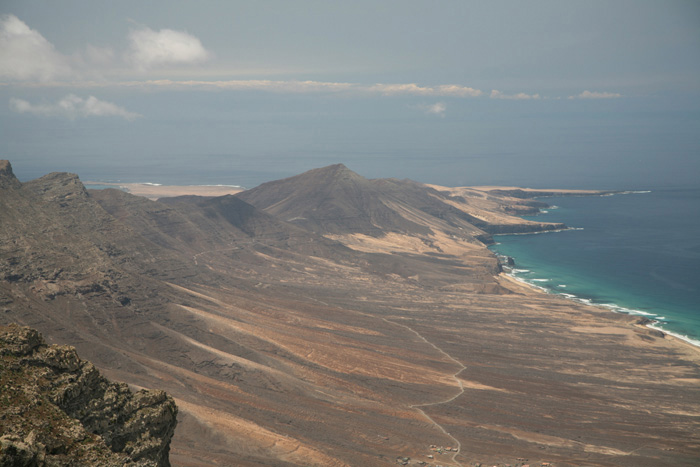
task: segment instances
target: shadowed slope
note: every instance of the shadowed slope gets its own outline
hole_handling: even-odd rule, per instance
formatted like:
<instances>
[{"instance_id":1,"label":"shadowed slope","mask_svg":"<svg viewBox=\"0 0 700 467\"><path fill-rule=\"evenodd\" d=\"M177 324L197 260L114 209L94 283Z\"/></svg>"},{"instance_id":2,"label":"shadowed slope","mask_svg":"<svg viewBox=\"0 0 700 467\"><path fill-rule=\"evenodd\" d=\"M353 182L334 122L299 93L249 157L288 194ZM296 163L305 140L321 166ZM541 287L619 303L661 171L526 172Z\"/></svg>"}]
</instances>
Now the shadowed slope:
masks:
<instances>
[{"instance_id":1,"label":"shadowed slope","mask_svg":"<svg viewBox=\"0 0 700 467\"><path fill-rule=\"evenodd\" d=\"M376 236L382 235L386 231L411 231L428 232L425 227L407 220L385 205L379 199L379 195L370 182L341 164L312 170L300 175L282 180L265 183L256 188L235 195L269 213L318 233L363 233Z\"/></svg>"},{"instance_id":2,"label":"shadowed slope","mask_svg":"<svg viewBox=\"0 0 700 467\"><path fill-rule=\"evenodd\" d=\"M359 234L378 237L393 233L426 239L438 233L458 237L467 243L476 239L489 242L491 233L522 232L565 228L562 224L550 224L527 221L510 217L505 214L487 219L481 218L468 212L469 201L463 197L459 199L461 206L446 192L441 192L429 186L408 180L382 179L368 180L339 164L309 171L297 176L278 181L269 182L235 195L240 198L269 213L323 235L333 236Z\"/></svg>"},{"instance_id":3,"label":"shadowed slope","mask_svg":"<svg viewBox=\"0 0 700 467\"><path fill-rule=\"evenodd\" d=\"M408 180L382 179L368 180L340 164L309 171L297 176L264 184L256 188L235 195L265 211L364 253L386 255L373 262L377 270L418 281L427 286L449 286L477 292L508 292L495 282L493 276L500 271L496 260L482 245L492 242L491 233L539 231L565 228L563 224L549 224L528 221L511 216L504 212L491 212L489 216L484 215L487 211L471 205L469 200L462 197L455 198L448 192L441 192L432 187ZM458 276L451 276L449 271L458 272ZM500 209L502 205L494 204L493 208Z\"/></svg>"}]
</instances>

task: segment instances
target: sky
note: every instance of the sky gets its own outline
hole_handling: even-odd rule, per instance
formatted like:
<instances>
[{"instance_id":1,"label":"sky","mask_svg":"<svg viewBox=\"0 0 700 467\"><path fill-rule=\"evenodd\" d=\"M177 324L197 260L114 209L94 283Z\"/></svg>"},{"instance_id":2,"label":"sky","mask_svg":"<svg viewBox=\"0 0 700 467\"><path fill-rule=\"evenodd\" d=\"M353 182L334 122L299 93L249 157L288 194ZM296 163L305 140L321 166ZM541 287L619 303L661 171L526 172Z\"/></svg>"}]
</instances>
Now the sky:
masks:
<instances>
[{"instance_id":1,"label":"sky","mask_svg":"<svg viewBox=\"0 0 700 467\"><path fill-rule=\"evenodd\" d=\"M262 182L341 162L367 178L395 177L453 186L489 184L552 187L631 189L700 185L700 1L469 1L365 0L355 1L102 1L3 0L0 4L0 158L10 159L20 180L28 180L52 171L72 171L87 180L254 186Z\"/></svg>"}]
</instances>

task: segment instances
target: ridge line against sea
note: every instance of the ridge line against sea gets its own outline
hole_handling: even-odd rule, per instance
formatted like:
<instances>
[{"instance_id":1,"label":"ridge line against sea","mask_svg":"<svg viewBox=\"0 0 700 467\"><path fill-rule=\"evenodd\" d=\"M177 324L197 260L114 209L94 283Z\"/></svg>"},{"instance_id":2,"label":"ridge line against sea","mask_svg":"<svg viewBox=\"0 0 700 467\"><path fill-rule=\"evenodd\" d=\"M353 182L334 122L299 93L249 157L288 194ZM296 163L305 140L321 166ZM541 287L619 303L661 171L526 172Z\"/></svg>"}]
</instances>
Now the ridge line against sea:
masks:
<instances>
[{"instance_id":1,"label":"ridge line against sea","mask_svg":"<svg viewBox=\"0 0 700 467\"><path fill-rule=\"evenodd\" d=\"M590 283L585 291L576 290L579 279L565 285L563 280L556 280L557 276L544 279L535 276L551 271L541 263L552 260L541 254L542 257L526 270L517 267L507 273L513 278L547 293L556 294L580 303L605 308L612 311L646 317L655 321L646 325L650 328L660 330L695 347L700 347L700 316L693 317L693 309L689 310L693 329L689 330L685 327L680 329L676 326L683 312L678 311L661 313L646 310L646 304L640 301L635 302L637 306L626 306L625 299L610 293L600 294L591 289ZM645 195L657 195L665 192L688 191L700 193L700 189L689 188L673 189L656 188L652 190L638 190L630 189L599 194L572 194L564 196L542 196L537 198L555 204L543 209L536 216L521 216L525 219L550 222L562 222L557 216L567 212L567 217L563 222L569 227L564 230L518 234L498 235L498 243L489 248L497 254L504 254L504 248L511 252L505 255L515 257L519 265L523 261L523 242L514 239L540 237L547 243L554 235L564 235L569 232L590 230L590 227L583 226L577 218L575 210L570 212L566 205L572 200L589 200L596 199L606 202L616 197L631 197ZM192 188L200 196L219 196L236 193L245 190L244 186L225 184L178 184L134 182L122 182L113 179L107 182L97 181L84 182L88 189L111 188L124 189L130 193L154 199L163 196L177 196L181 194L192 194ZM700 292L695 290L696 303L700 303ZM532 262L532 252L528 252L528 261ZM518 249L517 254L513 253L512 248ZM657 303L654 308L664 308ZM700 315L700 311L695 310L694 315ZM700 269L695 276L700 278ZM165 190L169 193L157 195ZM600 205L592 211L600 210ZM544 233L553 235L533 235ZM556 281L555 287L549 286ZM700 252L700 243L696 250ZM697 259L700 265L700 253ZM596 232L595 226L591 233Z\"/></svg>"},{"instance_id":2,"label":"ridge line against sea","mask_svg":"<svg viewBox=\"0 0 700 467\"><path fill-rule=\"evenodd\" d=\"M565 223L570 228L545 233L552 235L510 234L498 235L495 244L488 247L497 255L514 258L515 266L503 266L508 276L546 293L555 294L579 303L650 319L646 326L660 331L700 348L700 291L697 283L700 277L700 241L694 233L700 232L700 188L684 188L679 189L631 190L602 195L546 196L539 199L552 204L533 216L520 216L530 220Z\"/></svg>"}]
</instances>

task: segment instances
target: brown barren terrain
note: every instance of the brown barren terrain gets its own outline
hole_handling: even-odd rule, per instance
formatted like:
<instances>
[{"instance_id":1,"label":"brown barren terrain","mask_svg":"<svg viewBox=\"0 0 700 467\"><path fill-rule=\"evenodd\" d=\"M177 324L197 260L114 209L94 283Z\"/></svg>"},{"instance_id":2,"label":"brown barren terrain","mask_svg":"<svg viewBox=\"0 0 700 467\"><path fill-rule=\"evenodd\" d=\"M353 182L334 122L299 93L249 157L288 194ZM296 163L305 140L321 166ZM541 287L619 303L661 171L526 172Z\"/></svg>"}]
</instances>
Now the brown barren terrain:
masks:
<instances>
[{"instance_id":1,"label":"brown barren terrain","mask_svg":"<svg viewBox=\"0 0 700 467\"><path fill-rule=\"evenodd\" d=\"M76 177L58 173L21 185L5 167L0 210L2 321L33 325L52 341L72 344L111 378L139 387L164 389L177 400L180 418L171 449L172 465L268 465L369 466L401 463L452 466L494 465L613 466L697 465L700 453L700 351L642 325L637 318L583 305L534 290L501 274L501 266L486 246L494 233L557 230L566 226L525 221L511 214L536 207L541 202L471 189L451 189L398 180L367 180L338 164L222 198L179 197L156 202L114 190L85 191Z\"/></svg>"}]
</instances>

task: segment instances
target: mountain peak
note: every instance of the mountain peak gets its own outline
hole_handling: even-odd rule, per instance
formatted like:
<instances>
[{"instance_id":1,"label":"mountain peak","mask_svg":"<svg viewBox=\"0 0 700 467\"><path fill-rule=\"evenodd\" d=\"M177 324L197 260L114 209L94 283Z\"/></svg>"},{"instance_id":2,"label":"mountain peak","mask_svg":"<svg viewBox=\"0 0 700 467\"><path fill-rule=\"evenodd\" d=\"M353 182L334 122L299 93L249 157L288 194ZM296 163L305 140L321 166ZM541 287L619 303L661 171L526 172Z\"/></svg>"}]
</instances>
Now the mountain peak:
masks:
<instances>
[{"instance_id":1,"label":"mountain peak","mask_svg":"<svg viewBox=\"0 0 700 467\"><path fill-rule=\"evenodd\" d=\"M301 176L315 176L319 177L328 176L336 177L343 176L349 176L359 178L364 178L355 172L349 169L342 163L331 165L324 167L310 170L300 175Z\"/></svg>"},{"instance_id":2,"label":"mountain peak","mask_svg":"<svg viewBox=\"0 0 700 467\"><path fill-rule=\"evenodd\" d=\"M32 192L46 200L51 200L59 202L63 205L71 200L86 199L88 195L85 187L76 174L65 172L53 172L37 179L28 182L24 184L24 188Z\"/></svg>"},{"instance_id":3,"label":"mountain peak","mask_svg":"<svg viewBox=\"0 0 700 467\"><path fill-rule=\"evenodd\" d=\"M12 169L9 160L0 160L0 174L4 174L8 169L10 173L12 173Z\"/></svg>"},{"instance_id":4,"label":"mountain peak","mask_svg":"<svg viewBox=\"0 0 700 467\"><path fill-rule=\"evenodd\" d=\"M429 229L410 222L384 203L385 193L377 190L372 182L341 164L336 164L311 170L294 177L267 183L235 195L268 213L279 217L321 235L329 234L360 233L375 236L391 231L419 230L423 233Z\"/></svg>"},{"instance_id":5,"label":"mountain peak","mask_svg":"<svg viewBox=\"0 0 700 467\"><path fill-rule=\"evenodd\" d=\"M14 174L10 162L7 160L0 160L0 188L5 187L12 187L16 188L20 186L20 182L19 181Z\"/></svg>"}]
</instances>

